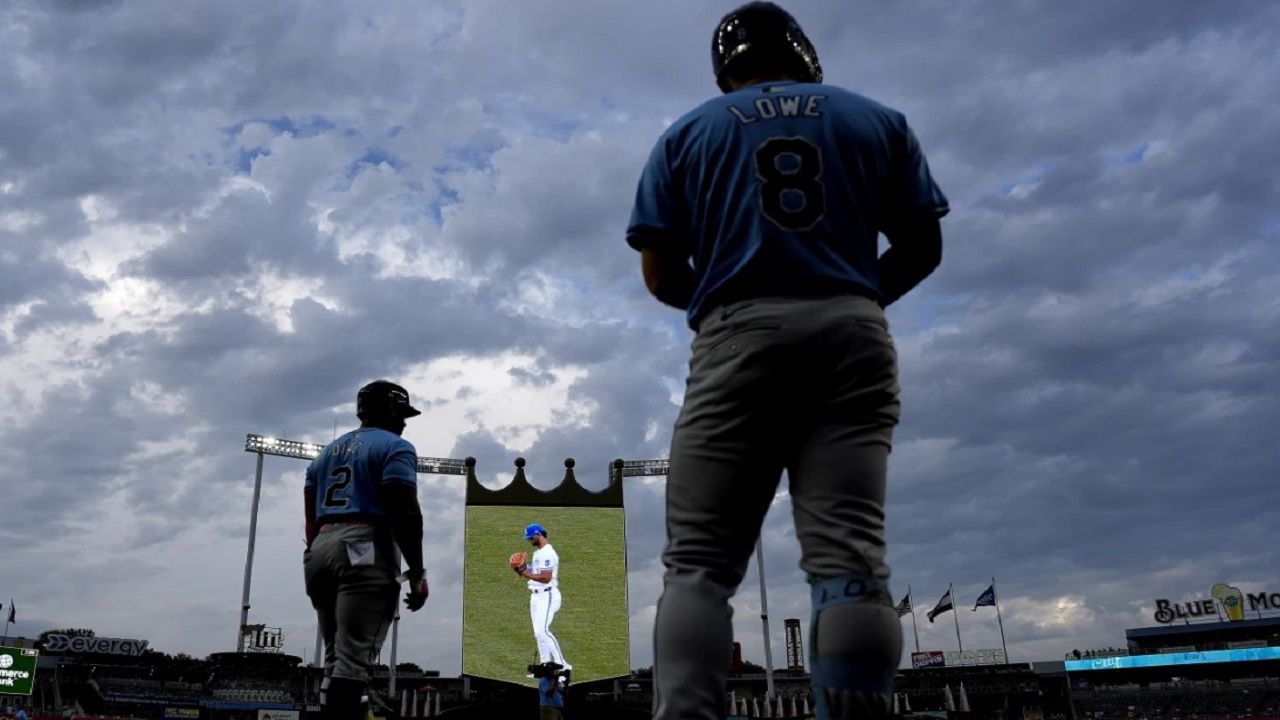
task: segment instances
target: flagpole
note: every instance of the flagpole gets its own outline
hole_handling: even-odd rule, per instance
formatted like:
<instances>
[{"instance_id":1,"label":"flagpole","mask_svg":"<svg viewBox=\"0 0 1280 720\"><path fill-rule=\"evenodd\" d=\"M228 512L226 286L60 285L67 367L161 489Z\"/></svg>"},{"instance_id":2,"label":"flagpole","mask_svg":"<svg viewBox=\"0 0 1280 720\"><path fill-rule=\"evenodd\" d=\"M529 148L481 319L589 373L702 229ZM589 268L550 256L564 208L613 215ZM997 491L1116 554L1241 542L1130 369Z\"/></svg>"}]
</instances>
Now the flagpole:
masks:
<instances>
[{"instance_id":1,"label":"flagpole","mask_svg":"<svg viewBox=\"0 0 1280 720\"><path fill-rule=\"evenodd\" d=\"M911 612L913 623L913 632L915 639L916 652L920 653L920 648L917 623L914 611L914 599L911 592L911 586L908 584L908 596L911 600L912 608Z\"/></svg>"},{"instance_id":2,"label":"flagpole","mask_svg":"<svg viewBox=\"0 0 1280 720\"><path fill-rule=\"evenodd\" d=\"M994 604L997 612L998 621L1002 640L1002 648L1005 654L1005 664L1010 663L1009 659L1000 609L998 598L1000 597L997 589L996 591L996 582L994 576L992 578L992 586L994 597Z\"/></svg>"},{"instance_id":3,"label":"flagpole","mask_svg":"<svg viewBox=\"0 0 1280 720\"><path fill-rule=\"evenodd\" d=\"M961 639L960 630L958 624L958 613L955 606L955 596L953 590L953 585L949 582L949 594L952 604L952 612L957 634L957 639L960 652L963 653L963 647Z\"/></svg>"}]
</instances>

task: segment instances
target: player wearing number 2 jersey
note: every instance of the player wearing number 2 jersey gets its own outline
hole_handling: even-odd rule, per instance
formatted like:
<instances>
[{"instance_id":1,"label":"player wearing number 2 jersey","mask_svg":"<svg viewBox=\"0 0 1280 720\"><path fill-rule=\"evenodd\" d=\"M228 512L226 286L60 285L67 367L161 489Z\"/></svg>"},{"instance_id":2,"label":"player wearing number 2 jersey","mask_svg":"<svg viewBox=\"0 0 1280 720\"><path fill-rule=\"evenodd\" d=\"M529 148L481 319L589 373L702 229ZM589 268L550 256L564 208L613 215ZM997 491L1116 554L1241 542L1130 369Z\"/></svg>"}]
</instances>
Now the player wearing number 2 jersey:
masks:
<instances>
[{"instance_id":1,"label":"player wearing number 2 jersey","mask_svg":"<svg viewBox=\"0 0 1280 720\"><path fill-rule=\"evenodd\" d=\"M406 560L410 591L405 604L414 612L424 604L428 593L421 547L422 519L416 492L416 454L412 445L400 437L406 418L421 414L410 405L408 393L401 387L381 380L362 387L357 396L357 413L363 425L339 437L325 447L307 468L304 489L307 549L304 553L305 587L317 614L325 644L325 674L321 689L322 720L363 720L365 713L361 699L379 650L394 616L399 587L400 557Z\"/></svg>"},{"instance_id":2,"label":"player wearing number 2 jersey","mask_svg":"<svg viewBox=\"0 0 1280 720\"><path fill-rule=\"evenodd\" d=\"M646 286L661 301L685 311L695 333L685 399L672 439L667 494L666 574L655 625L655 718L723 718L732 631L729 600L740 582L783 470L788 474L796 528L812 590L810 656L817 717L887 717L901 646L900 627L889 596L884 534L884 499L891 434L899 416L896 356L882 310L925 278L941 260L940 218L948 211L947 201L932 179L918 142L901 114L860 95L823 83L817 54L792 16L774 4L756 2L729 13L715 31L711 55L722 94L677 120L658 140L642 173L626 240L641 253ZM891 243L886 254L877 253L880 233Z\"/></svg>"}]
</instances>

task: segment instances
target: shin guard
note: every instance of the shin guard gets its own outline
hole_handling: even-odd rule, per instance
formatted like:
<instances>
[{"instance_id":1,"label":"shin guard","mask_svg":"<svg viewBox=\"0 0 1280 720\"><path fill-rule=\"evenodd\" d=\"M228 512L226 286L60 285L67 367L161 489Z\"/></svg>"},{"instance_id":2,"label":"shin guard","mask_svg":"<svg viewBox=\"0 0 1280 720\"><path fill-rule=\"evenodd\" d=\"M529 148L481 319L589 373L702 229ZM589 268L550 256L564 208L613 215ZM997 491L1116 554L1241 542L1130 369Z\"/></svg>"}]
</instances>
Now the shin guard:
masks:
<instances>
[{"instance_id":1,"label":"shin guard","mask_svg":"<svg viewBox=\"0 0 1280 720\"><path fill-rule=\"evenodd\" d=\"M894 676L901 653L901 632L885 581L871 576L849 575L835 578L811 579L812 615L810 625L810 662L816 717L822 720L841 718L890 718Z\"/></svg>"}]
</instances>

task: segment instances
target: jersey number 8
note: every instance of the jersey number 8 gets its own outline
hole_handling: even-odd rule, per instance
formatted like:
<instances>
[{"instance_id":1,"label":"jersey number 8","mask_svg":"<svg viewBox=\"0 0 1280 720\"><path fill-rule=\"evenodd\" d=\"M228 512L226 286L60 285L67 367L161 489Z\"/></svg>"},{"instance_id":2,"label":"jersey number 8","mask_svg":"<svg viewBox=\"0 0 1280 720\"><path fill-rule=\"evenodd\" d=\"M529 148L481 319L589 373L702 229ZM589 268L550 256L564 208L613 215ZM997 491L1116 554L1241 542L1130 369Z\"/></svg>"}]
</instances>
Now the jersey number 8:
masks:
<instances>
[{"instance_id":1,"label":"jersey number 8","mask_svg":"<svg viewBox=\"0 0 1280 720\"><path fill-rule=\"evenodd\" d=\"M804 231L810 229L821 220L825 212L825 189L821 181L822 167L820 151L812 143L801 137L775 137L762 142L754 152L755 170L760 181L759 194L763 214L778 227L787 231ZM790 156L785 169L779 165L779 160L785 156Z\"/></svg>"}]
</instances>

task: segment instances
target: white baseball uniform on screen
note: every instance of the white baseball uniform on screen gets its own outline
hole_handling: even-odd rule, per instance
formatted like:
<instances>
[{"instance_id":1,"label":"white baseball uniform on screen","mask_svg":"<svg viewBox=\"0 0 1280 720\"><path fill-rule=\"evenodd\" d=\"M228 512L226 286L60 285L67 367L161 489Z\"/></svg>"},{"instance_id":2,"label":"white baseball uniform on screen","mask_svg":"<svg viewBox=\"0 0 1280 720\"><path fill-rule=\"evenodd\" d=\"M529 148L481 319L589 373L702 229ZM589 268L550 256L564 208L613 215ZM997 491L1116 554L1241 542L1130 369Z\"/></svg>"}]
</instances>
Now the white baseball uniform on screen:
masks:
<instances>
[{"instance_id":1,"label":"white baseball uniform on screen","mask_svg":"<svg viewBox=\"0 0 1280 720\"><path fill-rule=\"evenodd\" d=\"M551 625L561 605L561 595L558 585L559 556L545 537L545 531L539 526L531 526L537 529L527 535L541 535L541 546L535 550L529 561L529 573L551 572L550 578L546 583L528 579L527 585L530 592L530 615L539 655L539 663L553 662L562 665L566 669L572 668L563 655L560 643L551 630Z\"/></svg>"}]
</instances>

